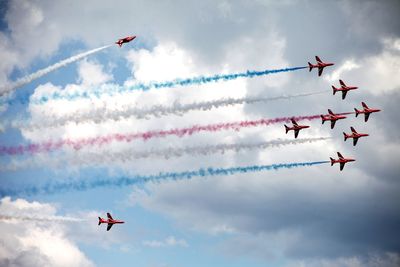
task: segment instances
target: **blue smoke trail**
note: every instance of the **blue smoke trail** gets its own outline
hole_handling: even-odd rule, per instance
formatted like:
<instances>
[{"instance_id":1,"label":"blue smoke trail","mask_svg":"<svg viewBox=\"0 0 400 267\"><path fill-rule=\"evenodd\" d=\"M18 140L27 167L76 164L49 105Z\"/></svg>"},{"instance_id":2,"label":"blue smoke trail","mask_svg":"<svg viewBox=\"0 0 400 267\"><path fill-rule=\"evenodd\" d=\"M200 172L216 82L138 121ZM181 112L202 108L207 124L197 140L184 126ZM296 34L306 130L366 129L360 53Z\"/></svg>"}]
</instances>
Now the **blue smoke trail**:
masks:
<instances>
[{"instance_id":1,"label":"blue smoke trail","mask_svg":"<svg viewBox=\"0 0 400 267\"><path fill-rule=\"evenodd\" d=\"M51 100L57 100L62 99L72 101L78 99L89 99L92 97L100 98L100 96L104 94L113 95L137 90L146 91L151 89L172 88L170 87L180 86L199 85L213 82L234 80L240 78L250 78L272 74L295 71L306 68L307 67L295 67L289 68L271 70L255 71L251 71L247 70L246 72L230 74L219 74L211 76L202 76L184 79L177 79L170 81L161 82L141 83L128 87L124 87L118 86L109 88L105 91L94 90L82 92L78 92L69 94L64 94L56 92L48 96L43 96L29 101L30 95L19 96L15 99L0 99L0 105L20 103L23 104L29 103L38 104L43 104Z\"/></svg>"},{"instance_id":2,"label":"blue smoke trail","mask_svg":"<svg viewBox=\"0 0 400 267\"><path fill-rule=\"evenodd\" d=\"M0 197L7 196L17 196L22 194L26 195L49 194L55 194L72 191L84 191L97 188L106 187L121 187L150 182L160 182L164 180L175 180L190 179L194 177L232 175L242 173L248 173L283 169L283 168L287 169L299 167L303 167L329 163L329 161L316 161L314 162L290 163L286 163L267 165L258 165L242 167L220 168L214 168L210 167L206 169L202 168L194 171L174 172L160 173L159 174L146 176L138 175L131 177L120 177L115 179L111 178L99 178L89 181L85 180L81 181L59 182L53 183L51 182L43 186L35 186L23 188L15 190L0 189Z\"/></svg>"}]
</instances>

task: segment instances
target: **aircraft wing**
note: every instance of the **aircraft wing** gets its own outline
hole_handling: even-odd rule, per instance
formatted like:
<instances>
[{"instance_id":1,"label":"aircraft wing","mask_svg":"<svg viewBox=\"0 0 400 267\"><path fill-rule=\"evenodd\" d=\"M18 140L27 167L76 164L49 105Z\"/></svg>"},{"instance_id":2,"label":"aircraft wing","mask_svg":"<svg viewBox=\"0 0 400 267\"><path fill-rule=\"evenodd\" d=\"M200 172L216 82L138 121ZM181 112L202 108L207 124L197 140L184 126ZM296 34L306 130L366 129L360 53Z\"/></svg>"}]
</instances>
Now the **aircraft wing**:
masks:
<instances>
[{"instance_id":1,"label":"aircraft wing","mask_svg":"<svg viewBox=\"0 0 400 267\"><path fill-rule=\"evenodd\" d=\"M107 215L108 219L114 220L113 219L110 213L107 213Z\"/></svg>"},{"instance_id":2,"label":"aircraft wing","mask_svg":"<svg viewBox=\"0 0 400 267\"><path fill-rule=\"evenodd\" d=\"M318 76L321 76L323 71L323 67L319 67L318 70Z\"/></svg>"},{"instance_id":3,"label":"aircraft wing","mask_svg":"<svg viewBox=\"0 0 400 267\"><path fill-rule=\"evenodd\" d=\"M337 154L339 158L339 159L343 159L344 158L340 152L337 152Z\"/></svg>"},{"instance_id":4,"label":"aircraft wing","mask_svg":"<svg viewBox=\"0 0 400 267\"><path fill-rule=\"evenodd\" d=\"M353 146L356 146L357 142L359 138L357 137L355 138L353 138Z\"/></svg>"},{"instance_id":5,"label":"aircraft wing","mask_svg":"<svg viewBox=\"0 0 400 267\"><path fill-rule=\"evenodd\" d=\"M367 122L369 117L370 113L365 113L365 122Z\"/></svg>"},{"instance_id":6,"label":"aircraft wing","mask_svg":"<svg viewBox=\"0 0 400 267\"><path fill-rule=\"evenodd\" d=\"M355 129L352 127L350 127L350 128L352 132L353 133L357 133Z\"/></svg>"},{"instance_id":7,"label":"aircraft wing","mask_svg":"<svg viewBox=\"0 0 400 267\"><path fill-rule=\"evenodd\" d=\"M297 138L299 133L299 131L300 130L296 129L295 128L294 133L295 138Z\"/></svg>"},{"instance_id":8,"label":"aircraft wing","mask_svg":"<svg viewBox=\"0 0 400 267\"><path fill-rule=\"evenodd\" d=\"M114 224L109 223L107 226L107 231L109 231L113 225Z\"/></svg>"},{"instance_id":9,"label":"aircraft wing","mask_svg":"<svg viewBox=\"0 0 400 267\"><path fill-rule=\"evenodd\" d=\"M333 129L335 125L336 121L337 120L331 120L331 129Z\"/></svg>"},{"instance_id":10,"label":"aircraft wing","mask_svg":"<svg viewBox=\"0 0 400 267\"><path fill-rule=\"evenodd\" d=\"M342 99L345 99L346 96L348 91L344 90L342 92Z\"/></svg>"},{"instance_id":11,"label":"aircraft wing","mask_svg":"<svg viewBox=\"0 0 400 267\"><path fill-rule=\"evenodd\" d=\"M361 103L364 108L367 109L368 109L368 107L365 102L363 102Z\"/></svg>"},{"instance_id":12,"label":"aircraft wing","mask_svg":"<svg viewBox=\"0 0 400 267\"><path fill-rule=\"evenodd\" d=\"M291 121L294 126L298 126L297 122L292 118Z\"/></svg>"},{"instance_id":13,"label":"aircraft wing","mask_svg":"<svg viewBox=\"0 0 400 267\"><path fill-rule=\"evenodd\" d=\"M345 165L344 161L343 163L342 161L340 164L340 171L342 171Z\"/></svg>"},{"instance_id":14,"label":"aircraft wing","mask_svg":"<svg viewBox=\"0 0 400 267\"><path fill-rule=\"evenodd\" d=\"M317 55L315 58L317 62L322 63L322 61Z\"/></svg>"},{"instance_id":15,"label":"aircraft wing","mask_svg":"<svg viewBox=\"0 0 400 267\"><path fill-rule=\"evenodd\" d=\"M341 86L344 87L346 87L345 83L340 79L339 81Z\"/></svg>"}]
</instances>

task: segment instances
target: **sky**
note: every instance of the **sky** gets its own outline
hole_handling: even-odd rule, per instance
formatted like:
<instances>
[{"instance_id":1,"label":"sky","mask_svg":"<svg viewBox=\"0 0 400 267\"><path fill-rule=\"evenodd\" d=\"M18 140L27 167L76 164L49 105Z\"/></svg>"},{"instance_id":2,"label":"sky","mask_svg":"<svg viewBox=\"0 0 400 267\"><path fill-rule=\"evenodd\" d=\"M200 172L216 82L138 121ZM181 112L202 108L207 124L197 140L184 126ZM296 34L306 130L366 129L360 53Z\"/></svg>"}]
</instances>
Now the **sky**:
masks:
<instances>
[{"instance_id":1,"label":"sky","mask_svg":"<svg viewBox=\"0 0 400 267\"><path fill-rule=\"evenodd\" d=\"M397 0L373 1L207 1L54 1L0 0L0 88L13 88L11 93L3 95L0 102L0 148L63 140L73 141L117 134L125 135L222 123L325 114L328 108L336 112L351 112L363 102L382 111L371 115L368 122L351 114L331 129L319 119L298 121L311 127L299 133L299 140L309 138L313 141L284 144L285 140L294 141L293 132L285 134L284 122L218 131L204 131L183 136L174 135L121 142L116 140L76 148L66 145L50 151L36 151L13 155L0 153L0 266L256 266L391 267L400 265L400 167L400 130L397 116L400 99L400 4ZM196 77L308 66L307 62L315 62L315 55L336 65L326 68L321 77L307 69L209 83L135 90L129 88ZM158 174L223 168L326 161L338 152L357 160L347 164L342 172L326 163L303 167L226 175L159 178ZM18 88L9 87L14 82L60 61L104 46L108 47L49 73ZM342 100L340 94L332 95L332 85L339 87L339 79L359 88ZM205 108L205 103L232 99L270 99L239 104ZM98 216L105 217L107 212L124 221L107 232L105 224L98 226ZM344 142L343 132L349 133L351 125L359 132L369 134L353 146L351 140ZM135 40L119 48L114 41L129 35L137 35ZM128 116L145 111L148 115L140 117ZM145 182L139 180L152 175L153 180ZM181 111L189 105L202 107ZM88 95L71 99L71 95ZM311 92L309 96L294 96Z\"/></svg>"}]
</instances>

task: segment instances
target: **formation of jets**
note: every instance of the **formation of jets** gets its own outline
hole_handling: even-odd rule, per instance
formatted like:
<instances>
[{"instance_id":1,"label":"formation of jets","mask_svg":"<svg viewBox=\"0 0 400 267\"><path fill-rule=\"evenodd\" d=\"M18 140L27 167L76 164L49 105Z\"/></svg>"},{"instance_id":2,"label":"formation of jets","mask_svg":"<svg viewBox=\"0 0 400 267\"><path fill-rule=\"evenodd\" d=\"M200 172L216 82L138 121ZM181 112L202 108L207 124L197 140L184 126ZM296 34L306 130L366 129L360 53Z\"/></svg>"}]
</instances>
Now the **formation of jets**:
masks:
<instances>
[{"instance_id":1,"label":"formation of jets","mask_svg":"<svg viewBox=\"0 0 400 267\"><path fill-rule=\"evenodd\" d=\"M334 129L335 125L338 120L346 119L348 114L353 114L351 113L333 113L331 109L328 109L328 114L321 115L322 123L323 125L325 121L330 121L330 128ZM343 80L339 79L340 89L332 85L333 93L334 96L338 92L342 92L342 99L344 100L346 96L349 91L358 89L358 86L349 86L344 83ZM323 71L325 67L332 66L335 64L323 62L318 56L315 57L317 64L312 64L308 62L309 71L311 72L313 68L318 68L318 76L321 76ZM362 104L363 110L354 109L356 118L359 114L364 114L365 122L367 122L370 114L381 111L380 109L369 108L363 101ZM353 146L356 146L359 138L369 136L369 134L362 133L358 133L354 128L355 127L350 127L352 133L348 134L343 132L345 142L349 138L353 139ZM298 125L294 119L291 119L292 127L284 125L286 134L293 129L294 133L294 137L297 138L300 130L311 127L307 125ZM340 152L337 151L338 159L329 158L332 166L336 163L340 163L340 171L342 171L346 163L355 161L355 159L348 158L344 158Z\"/></svg>"},{"instance_id":2,"label":"formation of jets","mask_svg":"<svg viewBox=\"0 0 400 267\"><path fill-rule=\"evenodd\" d=\"M328 109L328 114L321 115L322 123L323 125L325 121L330 121L331 125L331 129L333 129L336 123L336 121L347 118L344 114L336 114L332 112L332 110ZM332 85L333 93L334 96L338 92L342 92L342 99L345 99L348 91L355 90L359 88L355 86L347 86L341 79L339 81L340 85L340 89ZM318 56L315 57L317 64L312 64L308 62L309 71L311 72L313 68L318 68L318 76L321 76L325 67L332 66L335 64L323 62ZM111 229L114 224L123 224L124 221L113 219L110 213L107 213L107 219L104 219L98 216L98 225L101 225L103 223L107 224L107 232ZM308 125L299 125L293 118L291 119L292 127L284 125L286 133L293 130L295 139L299 134L300 130L305 129L311 127ZM337 151L338 159L334 159L330 156L330 162L332 167L335 163L339 163L341 172L343 170L346 163L355 161L355 159L343 157L341 153ZM365 122L367 122L371 113L379 112L381 110L377 109L369 108L363 101L362 104L363 110L354 109L356 118L360 114L364 114L365 118ZM356 146L357 142L360 137L365 137L369 134L359 133L352 127L350 127L352 133L348 134L343 132L345 142L349 138L353 139L353 146ZM125 43L130 42L136 38L136 36L129 36L120 39L115 42L120 47Z\"/></svg>"}]
</instances>

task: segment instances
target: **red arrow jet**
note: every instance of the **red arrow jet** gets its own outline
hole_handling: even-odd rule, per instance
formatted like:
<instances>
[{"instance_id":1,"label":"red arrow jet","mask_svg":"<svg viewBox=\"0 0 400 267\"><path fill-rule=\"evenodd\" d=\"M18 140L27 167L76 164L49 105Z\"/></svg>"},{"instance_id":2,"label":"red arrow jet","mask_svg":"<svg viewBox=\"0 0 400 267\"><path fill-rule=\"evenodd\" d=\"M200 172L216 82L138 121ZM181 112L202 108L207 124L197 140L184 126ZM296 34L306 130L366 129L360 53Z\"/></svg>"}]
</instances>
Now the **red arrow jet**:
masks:
<instances>
[{"instance_id":1,"label":"red arrow jet","mask_svg":"<svg viewBox=\"0 0 400 267\"><path fill-rule=\"evenodd\" d=\"M322 62L322 61L318 56L314 57L316 58L317 64L314 65L309 62L308 63L310 73L313 68L318 68L318 76L321 76L324 68L328 66L331 66L335 64L333 63L326 63Z\"/></svg>"},{"instance_id":2,"label":"red arrow jet","mask_svg":"<svg viewBox=\"0 0 400 267\"><path fill-rule=\"evenodd\" d=\"M284 125L286 130L286 134L291 130L295 131L294 132L295 139L296 137L297 139L300 130L303 129L308 128L311 126L303 125L298 125L296 121L292 118L291 121L293 125L293 127L289 127L286 125Z\"/></svg>"},{"instance_id":3,"label":"red arrow jet","mask_svg":"<svg viewBox=\"0 0 400 267\"><path fill-rule=\"evenodd\" d=\"M336 87L332 85L333 93L334 96L336 92L341 91L342 93L342 99L345 99L347 92L351 90L355 90L359 88L355 86L346 86L344 82L341 80L339 80L341 87L342 88L336 88Z\"/></svg>"},{"instance_id":4,"label":"red arrow jet","mask_svg":"<svg viewBox=\"0 0 400 267\"><path fill-rule=\"evenodd\" d=\"M114 220L111 215L112 214L108 213L107 214L108 219L104 219L100 217L98 217L99 220L98 225L103 224L101 223L106 223L107 225L107 231L109 231L114 224L123 224L124 222L125 221L118 220Z\"/></svg>"},{"instance_id":5,"label":"red arrow jet","mask_svg":"<svg viewBox=\"0 0 400 267\"><path fill-rule=\"evenodd\" d=\"M352 138L353 140L353 146L356 146L357 142L360 137L364 137L369 136L369 134L359 133L352 127L350 127L350 128L352 132L351 134L347 134L344 132L343 131L344 137L344 141L348 140L346 139L348 138Z\"/></svg>"},{"instance_id":6,"label":"red arrow jet","mask_svg":"<svg viewBox=\"0 0 400 267\"><path fill-rule=\"evenodd\" d=\"M130 36L120 39L116 42L114 43L116 44L120 45L118 46L121 47L123 43L127 43L130 42L136 38L136 36Z\"/></svg>"},{"instance_id":7,"label":"red arrow jet","mask_svg":"<svg viewBox=\"0 0 400 267\"><path fill-rule=\"evenodd\" d=\"M357 110L355 107L354 111L355 110L356 117L360 114L364 114L365 116L365 122L367 122L370 114L375 112L379 112L381 111L380 109L376 109L370 108L363 102L362 101L363 110Z\"/></svg>"},{"instance_id":8,"label":"red arrow jet","mask_svg":"<svg viewBox=\"0 0 400 267\"><path fill-rule=\"evenodd\" d=\"M337 120L345 119L346 117L346 116L338 114L334 114L329 108L328 111L329 114L325 115L321 115L322 123L323 125L325 121L331 121L331 129L333 129Z\"/></svg>"},{"instance_id":9,"label":"red arrow jet","mask_svg":"<svg viewBox=\"0 0 400 267\"><path fill-rule=\"evenodd\" d=\"M337 154L339 158L336 160L331 157L330 156L331 165L332 167L335 163L339 163L340 165L340 171L342 171L344 167L344 165L348 162L352 162L356 160L354 159L349 158L345 158L340 154L342 153L337 152Z\"/></svg>"}]
</instances>

